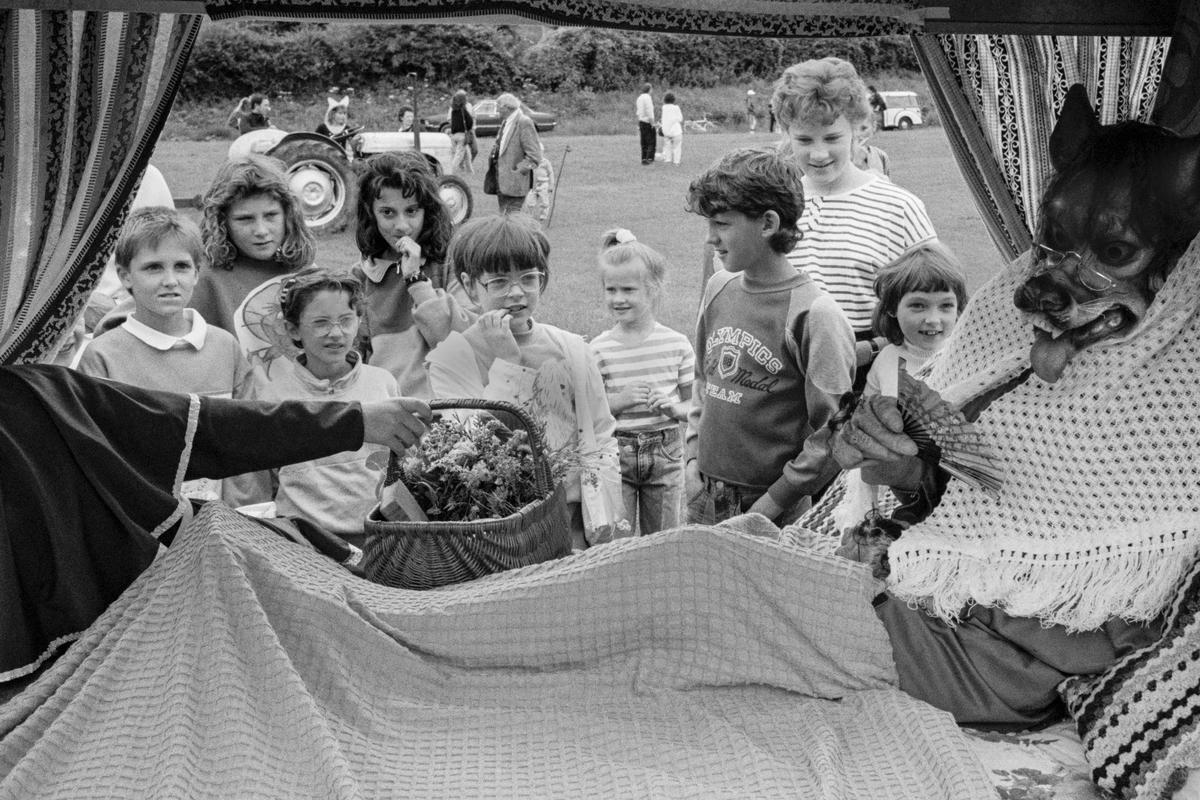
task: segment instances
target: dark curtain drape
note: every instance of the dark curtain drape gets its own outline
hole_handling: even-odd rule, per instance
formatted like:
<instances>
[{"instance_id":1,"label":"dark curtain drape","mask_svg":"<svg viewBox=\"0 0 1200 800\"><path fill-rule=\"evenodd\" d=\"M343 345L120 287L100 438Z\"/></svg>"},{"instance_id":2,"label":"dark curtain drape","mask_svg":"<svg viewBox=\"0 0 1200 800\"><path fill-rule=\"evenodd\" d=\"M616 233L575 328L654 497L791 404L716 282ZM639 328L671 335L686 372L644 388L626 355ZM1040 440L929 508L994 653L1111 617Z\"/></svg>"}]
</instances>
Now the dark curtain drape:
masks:
<instances>
[{"instance_id":1,"label":"dark curtain drape","mask_svg":"<svg viewBox=\"0 0 1200 800\"><path fill-rule=\"evenodd\" d=\"M175 96L202 17L128 13L17 10L0 10L0 249L0 364L35 362L52 353L69 329L104 267L128 203L136 189Z\"/></svg>"}]
</instances>

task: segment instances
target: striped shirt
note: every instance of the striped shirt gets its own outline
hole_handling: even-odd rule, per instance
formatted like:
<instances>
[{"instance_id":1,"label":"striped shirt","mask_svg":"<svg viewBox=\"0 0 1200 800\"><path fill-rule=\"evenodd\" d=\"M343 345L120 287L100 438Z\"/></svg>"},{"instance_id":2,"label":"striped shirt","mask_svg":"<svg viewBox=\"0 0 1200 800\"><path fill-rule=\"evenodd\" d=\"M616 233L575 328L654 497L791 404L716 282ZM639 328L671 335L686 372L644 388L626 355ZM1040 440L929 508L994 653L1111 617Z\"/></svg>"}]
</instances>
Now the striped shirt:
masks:
<instances>
[{"instance_id":1,"label":"striped shirt","mask_svg":"<svg viewBox=\"0 0 1200 800\"><path fill-rule=\"evenodd\" d=\"M937 236L922 201L908 191L881 177L876 177L864 185L842 194L806 197L804 210L798 223L802 238L787 256L791 264L808 272L821 287L832 296L846 315L856 333L871 331L871 318L877 299L872 288L876 271L894 260L908 248Z\"/></svg>"},{"instance_id":2,"label":"striped shirt","mask_svg":"<svg viewBox=\"0 0 1200 800\"><path fill-rule=\"evenodd\" d=\"M657 322L652 332L639 344L630 346L618 340L611 331L605 331L592 340L591 345L596 354L607 393L614 394L636 383L647 382L654 389L668 394L672 403L681 401L680 390L691 386L694 380L695 358L692 344L686 336ZM658 411L651 411L644 403L627 409L615 418L618 431L651 430L667 428L677 424L675 420Z\"/></svg>"}]
</instances>

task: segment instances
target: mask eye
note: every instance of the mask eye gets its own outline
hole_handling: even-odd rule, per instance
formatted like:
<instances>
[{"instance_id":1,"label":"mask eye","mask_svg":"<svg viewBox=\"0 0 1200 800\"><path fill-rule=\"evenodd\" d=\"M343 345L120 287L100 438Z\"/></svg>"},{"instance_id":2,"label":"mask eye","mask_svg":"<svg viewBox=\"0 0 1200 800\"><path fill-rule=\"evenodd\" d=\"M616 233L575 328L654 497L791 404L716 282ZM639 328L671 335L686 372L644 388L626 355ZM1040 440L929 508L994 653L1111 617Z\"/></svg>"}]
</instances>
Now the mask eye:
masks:
<instances>
[{"instance_id":1,"label":"mask eye","mask_svg":"<svg viewBox=\"0 0 1200 800\"><path fill-rule=\"evenodd\" d=\"M1097 258L1103 263L1109 266L1120 266L1132 261L1139 251L1137 247L1127 242L1116 240L1102 243L1096 250Z\"/></svg>"}]
</instances>

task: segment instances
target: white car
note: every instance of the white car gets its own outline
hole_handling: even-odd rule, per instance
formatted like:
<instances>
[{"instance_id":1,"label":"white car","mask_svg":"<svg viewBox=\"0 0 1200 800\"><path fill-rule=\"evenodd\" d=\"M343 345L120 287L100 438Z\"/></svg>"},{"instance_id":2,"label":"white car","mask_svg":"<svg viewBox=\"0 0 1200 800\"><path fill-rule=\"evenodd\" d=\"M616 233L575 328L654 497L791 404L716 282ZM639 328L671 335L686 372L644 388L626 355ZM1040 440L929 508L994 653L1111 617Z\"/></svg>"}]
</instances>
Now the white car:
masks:
<instances>
[{"instance_id":1,"label":"white car","mask_svg":"<svg viewBox=\"0 0 1200 800\"><path fill-rule=\"evenodd\" d=\"M881 91L880 94L887 106L883 113L882 128L907 130L915 126L920 126L924 124L922 110L918 102L916 93L911 91Z\"/></svg>"}]
</instances>

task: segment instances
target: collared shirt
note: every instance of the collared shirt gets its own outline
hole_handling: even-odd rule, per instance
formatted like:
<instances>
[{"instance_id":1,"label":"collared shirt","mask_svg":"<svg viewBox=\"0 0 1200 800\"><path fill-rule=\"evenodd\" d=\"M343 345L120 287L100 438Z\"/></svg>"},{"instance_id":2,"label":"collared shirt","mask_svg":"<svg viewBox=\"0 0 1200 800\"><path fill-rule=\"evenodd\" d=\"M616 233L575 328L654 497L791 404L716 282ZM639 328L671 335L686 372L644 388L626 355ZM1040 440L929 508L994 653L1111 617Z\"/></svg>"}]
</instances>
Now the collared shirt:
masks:
<instances>
[{"instance_id":1,"label":"collared shirt","mask_svg":"<svg viewBox=\"0 0 1200 800\"><path fill-rule=\"evenodd\" d=\"M191 324L189 332L182 336L176 336L156 330L136 319L135 314L131 314L122 324L123 329L152 348L163 351L189 346L198 351L202 349L207 333L207 324L201 315L193 309L184 309L184 314Z\"/></svg>"},{"instance_id":2,"label":"collared shirt","mask_svg":"<svg viewBox=\"0 0 1200 800\"><path fill-rule=\"evenodd\" d=\"M650 93L644 93L638 96L636 103L636 112L639 122L654 123L654 108L652 99Z\"/></svg>"},{"instance_id":3,"label":"collared shirt","mask_svg":"<svg viewBox=\"0 0 1200 800\"><path fill-rule=\"evenodd\" d=\"M515 120L516 116L519 112L515 109L503 120L499 143L499 152L503 152L508 143Z\"/></svg>"}]
</instances>

